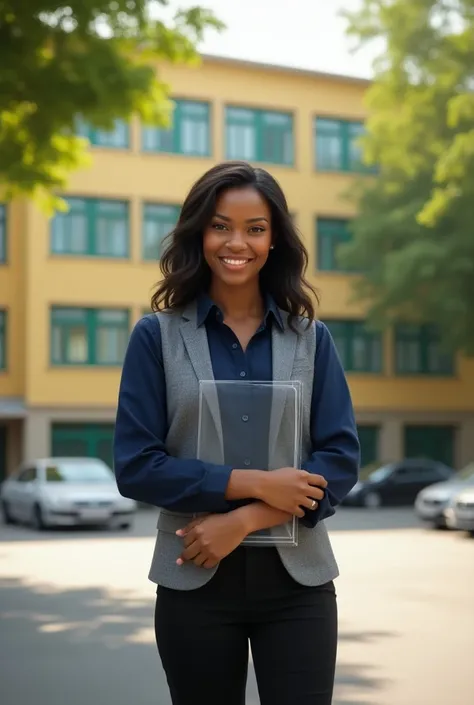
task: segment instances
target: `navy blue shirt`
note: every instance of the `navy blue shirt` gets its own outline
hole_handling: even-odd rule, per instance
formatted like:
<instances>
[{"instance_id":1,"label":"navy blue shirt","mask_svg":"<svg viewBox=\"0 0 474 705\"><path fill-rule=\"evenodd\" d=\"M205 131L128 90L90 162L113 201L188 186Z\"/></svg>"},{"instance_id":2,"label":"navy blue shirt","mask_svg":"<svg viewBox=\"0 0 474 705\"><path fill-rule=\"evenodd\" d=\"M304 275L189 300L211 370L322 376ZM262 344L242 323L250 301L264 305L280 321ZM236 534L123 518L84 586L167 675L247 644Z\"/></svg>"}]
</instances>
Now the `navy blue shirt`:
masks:
<instances>
[{"instance_id":1,"label":"navy blue shirt","mask_svg":"<svg viewBox=\"0 0 474 705\"><path fill-rule=\"evenodd\" d=\"M237 505L224 499L232 466L215 465L195 459L178 459L168 455L165 442L167 432L166 385L161 347L161 332L158 318L152 314L141 319L133 330L125 357L119 395L114 446L115 470L119 489L123 495L157 506L185 512L225 512ZM328 330L322 322L316 322L317 344L315 358L310 427L313 454L302 466L305 470L324 476L329 484L324 497L316 511L307 511L302 523L312 527L319 521L334 514L335 508L357 482L360 450L350 393L335 346ZM215 380L272 380L272 359L271 326L283 327L280 312L271 298L267 299L264 320L244 351L232 330L224 324L221 311L208 297L202 297L198 303L198 325L205 325Z\"/></svg>"}]
</instances>

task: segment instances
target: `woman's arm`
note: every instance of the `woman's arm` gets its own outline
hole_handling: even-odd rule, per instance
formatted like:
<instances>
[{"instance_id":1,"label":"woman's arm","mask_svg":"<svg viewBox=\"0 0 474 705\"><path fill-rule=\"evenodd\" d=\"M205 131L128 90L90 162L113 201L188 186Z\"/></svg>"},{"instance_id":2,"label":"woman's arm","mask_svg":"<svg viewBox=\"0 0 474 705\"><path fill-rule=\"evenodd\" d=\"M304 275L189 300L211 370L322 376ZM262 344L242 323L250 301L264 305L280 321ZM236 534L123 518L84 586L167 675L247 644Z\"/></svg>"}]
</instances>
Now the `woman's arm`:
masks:
<instances>
[{"instance_id":1,"label":"woman's arm","mask_svg":"<svg viewBox=\"0 0 474 705\"><path fill-rule=\"evenodd\" d=\"M232 514L238 515L241 520L244 523L246 535L261 530L279 526L289 521L293 515L284 511L277 509L259 501L233 510Z\"/></svg>"},{"instance_id":2,"label":"woman's arm","mask_svg":"<svg viewBox=\"0 0 474 705\"><path fill-rule=\"evenodd\" d=\"M314 527L318 521L327 518L335 513L335 508L343 499L357 482L360 462L360 448L350 393L343 369L334 343L326 326L320 322L316 322L317 345L314 366L314 376L312 397L310 430L313 451L310 458L302 467L309 472L324 476L328 484L324 496L315 511L306 511L302 523L309 527Z\"/></svg>"},{"instance_id":3,"label":"woman's arm","mask_svg":"<svg viewBox=\"0 0 474 705\"><path fill-rule=\"evenodd\" d=\"M172 507L175 511L192 512L226 512L231 506L225 497L226 490L232 470L230 466L206 463L196 459L180 459L169 456L166 451L164 442L167 427L166 388L161 348L161 333L158 317L148 316L139 321L132 332L123 367L119 394L114 443L114 462L117 484L122 495L160 507Z\"/></svg>"}]
</instances>

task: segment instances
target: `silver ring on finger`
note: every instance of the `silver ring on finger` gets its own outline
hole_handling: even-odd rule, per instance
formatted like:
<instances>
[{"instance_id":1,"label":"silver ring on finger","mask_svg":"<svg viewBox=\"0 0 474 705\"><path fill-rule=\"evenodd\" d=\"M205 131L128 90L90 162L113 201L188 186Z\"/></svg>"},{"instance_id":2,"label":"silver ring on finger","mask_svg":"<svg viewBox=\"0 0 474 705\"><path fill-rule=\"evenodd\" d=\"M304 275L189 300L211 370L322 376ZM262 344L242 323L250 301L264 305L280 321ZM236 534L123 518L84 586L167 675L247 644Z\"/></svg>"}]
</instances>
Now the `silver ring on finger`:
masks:
<instances>
[{"instance_id":1,"label":"silver ring on finger","mask_svg":"<svg viewBox=\"0 0 474 705\"><path fill-rule=\"evenodd\" d=\"M313 499L311 506L311 510L315 510L317 505L317 504L316 500Z\"/></svg>"}]
</instances>

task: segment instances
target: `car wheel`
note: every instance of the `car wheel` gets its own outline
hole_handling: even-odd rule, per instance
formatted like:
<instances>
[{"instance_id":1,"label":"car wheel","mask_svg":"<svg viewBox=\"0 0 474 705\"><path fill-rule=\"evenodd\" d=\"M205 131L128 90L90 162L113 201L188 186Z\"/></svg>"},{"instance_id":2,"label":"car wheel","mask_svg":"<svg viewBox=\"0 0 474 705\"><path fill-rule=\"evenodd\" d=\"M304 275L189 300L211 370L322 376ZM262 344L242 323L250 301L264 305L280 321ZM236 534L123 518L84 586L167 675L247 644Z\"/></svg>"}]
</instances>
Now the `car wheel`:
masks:
<instances>
[{"instance_id":1,"label":"car wheel","mask_svg":"<svg viewBox=\"0 0 474 705\"><path fill-rule=\"evenodd\" d=\"M363 506L370 509L375 509L379 508L382 504L381 496L378 492L372 491L366 494L363 499Z\"/></svg>"},{"instance_id":2,"label":"car wheel","mask_svg":"<svg viewBox=\"0 0 474 705\"><path fill-rule=\"evenodd\" d=\"M449 529L448 528L445 521L441 520L439 520L435 522L434 521L433 528L439 531L446 531Z\"/></svg>"},{"instance_id":3,"label":"car wheel","mask_svg":"<svg viewBox=\"0 0 474 705\"><path fill-rule=\"evenodd\" d=\"M9 507L6 501L2 501L1 506L3 523L7 525L10 525L14 523L14 521L10 513Z\"/></svg>"},{"instance_id":4,"label":"car wheel","mask_svg":"<svg viewBox=\"0 0 474 705\"><path fill-rule=\"evenodd\" d=\"M31 523L34 528L39 531L44 530L45 526L43 514L40 504L35 504L32 512Z\"/></svg>"}]
</instances>

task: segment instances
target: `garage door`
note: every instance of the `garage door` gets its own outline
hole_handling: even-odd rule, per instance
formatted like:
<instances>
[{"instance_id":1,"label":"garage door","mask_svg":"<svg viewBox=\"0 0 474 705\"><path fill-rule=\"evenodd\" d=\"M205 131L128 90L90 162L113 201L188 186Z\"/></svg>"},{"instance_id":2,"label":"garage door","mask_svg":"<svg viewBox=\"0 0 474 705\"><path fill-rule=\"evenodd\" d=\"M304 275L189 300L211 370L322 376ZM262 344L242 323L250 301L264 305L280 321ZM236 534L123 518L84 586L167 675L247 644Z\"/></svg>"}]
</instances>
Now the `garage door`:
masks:
<instances>
[{"instance_id":1,"label":"garage door","mask_svg":"<svg viewBox=\"0 0 474 705\"><path fill-rule=\"evenodd\" d=\"M378 451L379 439L379 426L373 425L358 425L357 429L361 448L361 467L364 467L377 461L379 455Z\"/></svg>"},{"instance_id":2,"label":"garage door","mask_svg":"<svg viewBox=\"0 0 474 705\"><path fill-rule=\"evenodd\" d=\"M113 467L113 444L114 424L64 424L58 423L52 425L52 440L51 444L53 456L72 457L76 456L100 458L111 467Z\"/></svg>"},{"instance_id":3,"label":"garage door","mask_svg":"<svg viewBox=\"0 0 474 705\"><path fill-rule=\"evenodd\" d=\"M405 457L410 458L427 458L444 463L450 467L454 467L454 458L455 436L456 428L452 426L435 426L437 425L424 426L412 425L404 428Z\"/></svg>"}]
</instances>

